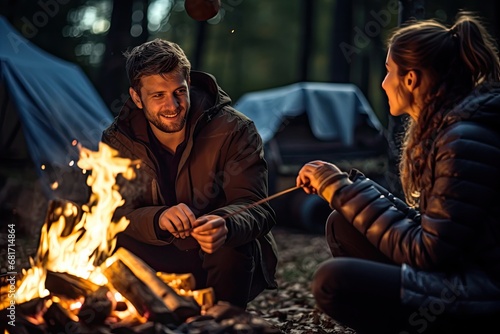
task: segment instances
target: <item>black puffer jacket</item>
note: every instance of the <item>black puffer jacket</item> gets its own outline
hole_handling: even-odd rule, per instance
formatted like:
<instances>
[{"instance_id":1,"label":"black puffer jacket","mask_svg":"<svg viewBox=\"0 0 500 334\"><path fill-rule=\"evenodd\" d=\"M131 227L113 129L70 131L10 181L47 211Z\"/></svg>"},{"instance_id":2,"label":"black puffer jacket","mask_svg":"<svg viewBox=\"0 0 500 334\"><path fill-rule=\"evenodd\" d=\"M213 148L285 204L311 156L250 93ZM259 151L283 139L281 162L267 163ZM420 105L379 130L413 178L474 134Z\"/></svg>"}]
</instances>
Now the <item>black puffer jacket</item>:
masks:
<instances>
[{"instance_id":1,"label":"black puffer jacket","mask_svg":"<svg viewBox=\"0 0 500 334\"><path fill-rule=\"evenodd\" d=\"M421 193L419 211L414 211L366 178L357 176L352 177L354 183L338 190L330 204L358 229L377 248L396 263L402 265L402 302L415 307L430 307L439 308L440 312L469 313L492 311L500 312L500 85L481 85L445 118L434 142L429 167L423 177L429 181Z\"/></svg>"},{"instance_id":2,"label":"black puffer jacket","mask_svg":"<svg viewBox=\"0 0 500 334\"><path fill-rule=\"evenodd\" d=\"M267 165L264 159L262 140L258 133L253 121L231 107L229 97L217 84L215 78L207 73L191 71L191 106L188 117L188 136L187 143L179 163L175 186L177 202L187 204L197 216L210 213L222 216L236 211L267 196ZM124 233L142 242L155 245L164 245L169 243L157 237L155 226L159 215L165 208L165 202L159 188L159 164L148 146L147 122L142 111L136 108L133 102L129 100L111 126L103 132L102 141L120 152L120 156L140 161L140 166L134 179L124 182L123 178L119 179L120 193L126 202L115 211L115 219L125 215L130 222ZM275 272L277 264L277 248L271 230L275 223L275 213L267 202L227 219L228 234L225 245L235 247L251 242L255 243L260 254L260 261L268 288L276 288ZM189 237L185 239L175 239L174 243L193 243L194 239Z\"/></svg>"}]
</instances>

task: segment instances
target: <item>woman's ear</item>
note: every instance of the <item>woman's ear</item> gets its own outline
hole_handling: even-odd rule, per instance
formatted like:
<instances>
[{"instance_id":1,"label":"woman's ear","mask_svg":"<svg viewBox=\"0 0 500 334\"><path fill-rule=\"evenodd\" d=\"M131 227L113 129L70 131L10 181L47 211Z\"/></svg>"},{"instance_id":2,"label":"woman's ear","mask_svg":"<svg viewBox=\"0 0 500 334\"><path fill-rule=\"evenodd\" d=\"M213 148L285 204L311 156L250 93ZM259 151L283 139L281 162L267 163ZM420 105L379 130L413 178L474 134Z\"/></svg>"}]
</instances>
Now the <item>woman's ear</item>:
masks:
<instances>
[{"instance_id":1,"label":"woman's ear","mask_svg":"<svg viewBox=\"0 0 500 334\"><path fill-rule=\"evenodd\" d=\"M142 101L138 93L131 87L129 87L129 93L133 101L138 108L141 109L143 108Z\"/></svg>"},{"instance_id":2,"label":"woman's ear","mask_svg":"<svg viewBox=\"0 0 500 334\"><path fill-rule=\"evenodd\" d=\"M413 70L411 70L405 75L404 80L404 84L408 90L408 91L412 92L418 87L420 83L420 79L416 72Z\"/></svg>"}]
</instances>

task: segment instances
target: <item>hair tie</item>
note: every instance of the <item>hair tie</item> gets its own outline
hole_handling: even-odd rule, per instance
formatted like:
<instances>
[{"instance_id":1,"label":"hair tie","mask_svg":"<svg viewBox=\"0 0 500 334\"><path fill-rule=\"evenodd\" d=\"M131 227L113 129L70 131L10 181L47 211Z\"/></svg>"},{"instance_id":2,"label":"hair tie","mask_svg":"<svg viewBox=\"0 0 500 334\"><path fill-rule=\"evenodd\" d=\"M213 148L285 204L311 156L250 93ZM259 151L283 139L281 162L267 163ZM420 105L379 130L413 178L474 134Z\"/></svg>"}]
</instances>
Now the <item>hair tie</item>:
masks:
<instances>
[{"instance_id":1,"label":"hair tie","mask_svg":"<svg viewBox=\"0 0 500 334\"><path fill-rule=\"evenodd\" d=\"M453 27L449 29L448 32L453 38L458 38L458 35L455 27Z\"/></svg>"}]
</instances>

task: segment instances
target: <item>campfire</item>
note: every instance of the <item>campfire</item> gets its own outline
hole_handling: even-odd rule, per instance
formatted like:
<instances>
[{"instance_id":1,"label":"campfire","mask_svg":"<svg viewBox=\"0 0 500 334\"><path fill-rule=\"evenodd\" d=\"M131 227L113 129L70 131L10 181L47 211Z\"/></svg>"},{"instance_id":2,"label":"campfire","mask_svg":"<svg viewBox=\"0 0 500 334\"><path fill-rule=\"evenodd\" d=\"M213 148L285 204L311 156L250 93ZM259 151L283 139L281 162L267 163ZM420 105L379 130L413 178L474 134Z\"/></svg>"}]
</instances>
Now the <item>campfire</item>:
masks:
<instances>
[{"instance_id":1,"label":"campfire","mask_svg":"<svg viewBox=\"0 0 500 334\"><path fill-rule=\"evenodd\" d=\"M156 272L138 257L123 248L116 249L116 235L126 228L129 222L124 216L118 221L112 221L114 210L125 203L115 182L118 174L127 179L133 178L141 162L119 157L117 151L101 142L97 152L81 147L79 160L77 164L84 174L88 173L87 182L92 191L88 203L81 205L62 199L52 200L49 204L36 255L30 261L31 268L23 269L22 274L2 279L0 313L7 321L6 333L209 333L235 333L241 331L248 333L275 333L279 332L262 320L226 303L216 303L213 289L194 290L195 285L194 276L189 273L176 274Z\"/></svg>"}]
</instances>

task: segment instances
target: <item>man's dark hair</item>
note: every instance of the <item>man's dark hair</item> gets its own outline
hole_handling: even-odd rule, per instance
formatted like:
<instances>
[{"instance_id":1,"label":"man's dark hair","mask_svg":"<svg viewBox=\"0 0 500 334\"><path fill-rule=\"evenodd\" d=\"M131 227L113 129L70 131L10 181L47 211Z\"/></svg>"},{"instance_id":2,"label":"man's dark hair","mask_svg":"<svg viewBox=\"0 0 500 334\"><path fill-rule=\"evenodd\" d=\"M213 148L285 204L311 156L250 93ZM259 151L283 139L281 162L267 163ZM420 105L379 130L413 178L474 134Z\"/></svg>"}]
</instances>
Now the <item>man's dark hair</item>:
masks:
<instances>
[{"instance_id":1,"label":"man's dark hair","mask_svg":"<svg viewBox=\"0 0 500 334\"><path fill-rule=\"evenodd\" d=\"M126 58L126 69L130 85L138 93L140 89L140 79L144 76L160 74L159 75L177 71L183 74L187 80L191 69L191 65L184 52L178 44L158 38L135 47L130 51L125 52L124 55Z\"/></svg>"}]
</instances>

